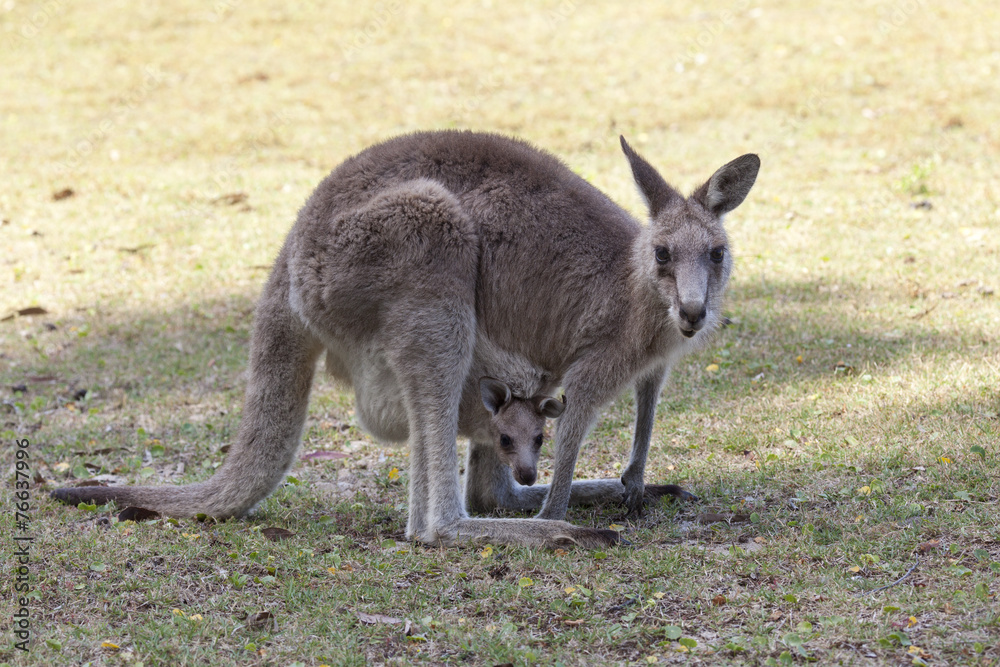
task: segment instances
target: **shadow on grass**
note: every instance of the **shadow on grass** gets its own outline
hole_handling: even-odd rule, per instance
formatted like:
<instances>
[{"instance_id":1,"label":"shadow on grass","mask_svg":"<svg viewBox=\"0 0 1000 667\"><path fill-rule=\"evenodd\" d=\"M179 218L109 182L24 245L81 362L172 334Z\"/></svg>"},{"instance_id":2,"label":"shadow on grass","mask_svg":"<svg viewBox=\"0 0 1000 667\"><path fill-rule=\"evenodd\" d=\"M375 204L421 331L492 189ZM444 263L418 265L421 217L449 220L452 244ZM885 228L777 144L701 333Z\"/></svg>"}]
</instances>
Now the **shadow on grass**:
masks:
<instances>
[{"instance_id":1,"label":"shadow on grass","mask_svg":"<svg viewBox=\"0 0 1000 667\"><path fill-rule=\"evenodd\" d=\"M732 288L728 304L733 324L718 333L715 340L702 353L679 363L672 381L683 391L666 391L673 407L684 409L687 400L699 400L698 384L710 388L713 396L734 400L751 389L748 384L764 384L778 388L793 385L809 388L825 383L869 375L871 380L909 374L924 374L929 382L940 381L945 368L964 362L975 368L987 357L998 359L996 348L997 331L948 321L944 326L932 317L939 302L929 299L915 299L888 285L871 289L845 281L810 280L797 282L739 283ZM956 301L975 309L989 305L977 294L965 294ZM712 362L719 368L717 374L704 369Z\"/></svg>"},{"instance_id":2,"label":"shadow on grass","mask_svg":"<svg viewBox=\"0 0 1000 667\"><path fill-rule=\"evenodd\" d=\"M18 366L3 369L5 428L16 433L36 433L41 447L75 448L134 445L138 428L165 441L183 434L190 440L208 440L216 448L233 434L240 409L253 302L246 293L230 297L197 301L168 310L120 311L82 321L67 318L51 331L44 317L0 323L8 340L25 330L30 336L12 356ZM792 419L801 408L795 395L834 390L843 383L878 382L892 376L935 375L930 381L948 385L947 366L959 363L974 365L990 352L997 333L969 327L938 328L910 313L911 300L889 287L868 289L847 282L805 281L789 283L741 283L734 286L730 301L734 324L721 332L703 352L679 363L664 393L660 411L675 425L708 413L730 420L741 404L763 400L775 403L779 421ZM965 383L953 382L947 398L921 406L906 402L906 382L899 383L897 395L872 408L877 421L887 430L913 427L914 417L943 415L996 432L1000 401L997 377L982 373ZM605 421L624 429L632 426L631 401L627 397L605 411ZM721 437L734 439L725 449L745 449L762 439L735 426ZM864 309L864 304L878 304L877 310ZM85 388L88 392L84 400L75 400Z\"/></svg>"}]
</instances>

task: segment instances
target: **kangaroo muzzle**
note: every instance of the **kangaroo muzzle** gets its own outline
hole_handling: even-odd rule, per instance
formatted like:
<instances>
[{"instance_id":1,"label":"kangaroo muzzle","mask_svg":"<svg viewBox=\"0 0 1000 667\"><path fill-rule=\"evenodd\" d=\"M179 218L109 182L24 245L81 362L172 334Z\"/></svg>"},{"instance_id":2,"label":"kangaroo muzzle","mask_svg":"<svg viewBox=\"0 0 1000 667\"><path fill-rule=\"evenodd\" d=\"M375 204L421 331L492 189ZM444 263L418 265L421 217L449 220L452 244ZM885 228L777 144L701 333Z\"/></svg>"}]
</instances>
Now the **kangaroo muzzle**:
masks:
<instances>
[{"instance_id":1,"label":"kangaroo muzzle","mask_svg":"<svg viewBox=\"0 0 1000 667\"><path fill-rule=\"evenodd\" d=\"M707 310L704 301L696 302L682 302L679 308L680 331L686 337L692 337L704 327L707 315Z\"/></svg>"},{"instance_id":2,"label":"kangaroo muzzle","mask_svg":"<svg viewBox=\"0 0 1000 667\"><path fill-rule=\"evenodd\" d=\"M533 467L517 466L513 466L512 470L515 481L524 486L531 486L537 481L537 470Z\"/></svg>"}]
</instances>

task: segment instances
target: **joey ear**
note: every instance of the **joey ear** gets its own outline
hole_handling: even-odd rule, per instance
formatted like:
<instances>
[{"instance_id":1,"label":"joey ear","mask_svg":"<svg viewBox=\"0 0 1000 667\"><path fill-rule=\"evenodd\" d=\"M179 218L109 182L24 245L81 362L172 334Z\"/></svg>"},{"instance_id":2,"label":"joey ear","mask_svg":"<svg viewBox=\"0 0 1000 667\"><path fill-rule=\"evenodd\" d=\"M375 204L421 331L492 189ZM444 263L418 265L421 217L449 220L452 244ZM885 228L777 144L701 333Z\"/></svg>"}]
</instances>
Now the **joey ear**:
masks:
<instances>
[{"instance_id":1,"label":"joey ear","mask_svg":"<svg viewBox=\"0 0 1000 667\"><path fill-rule=\"evenodd\" d=\"M566 407L565 396L563 396L561 401L551 397L535 397L536 412L541 416L552 419L558 418L564 411Z\"/></svg>"},{"instance_id":2,"label":"joey ear","mask_svg":"<svg viewBox=\"0 0 1000 667\"><path fill-rule=\"evenodd\" d=\"M709 180L692 194L692 198L699 202L712 214L719 217L734 209L742 203L750 191L756 179L760 166L760 158L754 154L746 154L728 163L715 172Z\"/></svg>"},{"instance_id":3,"label":"joey ear","mask_svg":"<svg viewBox=\"0 0 1000 667\"><path fill-rule=\"evenodd\" d=\"M619 135L622 149L629 162L635 182L649 209L650 218L655 217L674 200L682 199L681 195L666 182L653 166L632 149L625 139L623 135Z\"/></svg>"},{"instance_id":4,"label":"joey ear","mask_svg":"<svg viewBox=\"0 0 1000 667\"><path fill-rule=\"evenodd\" d=\"M494 378L488 377L482 377L480 380L480 386L481 396L484 406L489 410L491 414L495 415L511 401L511 391L507 384Z\"/></svg>"}]
</instances>

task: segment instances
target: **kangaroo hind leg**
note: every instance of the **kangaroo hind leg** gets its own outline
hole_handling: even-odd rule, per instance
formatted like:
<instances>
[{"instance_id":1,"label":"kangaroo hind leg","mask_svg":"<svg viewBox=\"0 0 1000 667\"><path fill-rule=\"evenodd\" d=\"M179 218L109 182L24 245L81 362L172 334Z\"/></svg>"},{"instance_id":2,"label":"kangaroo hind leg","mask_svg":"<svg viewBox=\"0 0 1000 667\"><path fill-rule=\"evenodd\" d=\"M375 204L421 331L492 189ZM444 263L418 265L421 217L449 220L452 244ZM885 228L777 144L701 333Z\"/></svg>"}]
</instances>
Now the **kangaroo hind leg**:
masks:
<instances>
[{"instance_id":1,"label":"kangaroo hind leg","mask_svg":"<svg viewBox=\"0 0 1000 667\"><path fill-rule=\"evenodd\" d=\"M473 225L451 193L433 180L414 180L386 189L353 215L351 222L357 237L365 240L364 248L345 248L345 252L358 253L342 273L349 274L353 292L363 285L379 326L366 332L367 345L377 350L387 367L379 376L392 376L405 408L405 429L410 449L408 537L429 543L441 543L440 533L449 529L465 512L459 491L456 443L460 397L472 360L476 334L475 291L480 244Z\"/></svg>"}]
</instances>

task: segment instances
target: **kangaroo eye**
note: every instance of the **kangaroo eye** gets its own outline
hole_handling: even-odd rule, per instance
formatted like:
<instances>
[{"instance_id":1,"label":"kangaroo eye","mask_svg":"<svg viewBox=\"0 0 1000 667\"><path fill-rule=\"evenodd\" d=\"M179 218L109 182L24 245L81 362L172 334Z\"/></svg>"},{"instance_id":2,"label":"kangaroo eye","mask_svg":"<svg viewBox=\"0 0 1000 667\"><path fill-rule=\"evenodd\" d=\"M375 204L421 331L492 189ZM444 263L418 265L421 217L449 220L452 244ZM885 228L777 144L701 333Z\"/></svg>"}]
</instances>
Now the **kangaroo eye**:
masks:
<instances>
[{"instance_id":1,"label":"kangaroo eye","mask_svg":"<svg viewBox=\"0 0 1000 667\"><path fill-rule=\"evenodd\" d=\"M536 448L540 448L542 446L543 442L543 434L539 434L534 438L534 443Z\"/></svg>"},{"instance_id":2,"label":"kangaroo eye","mask_svg":"<svg viewBox=\"0 0 1000 667\"><path fill-rule=\"evenodd\" d=\"M725 249L721 247L713 249L710 253L710 259L715 263L720 263L724 260L725 254Z\"/></svg>"},{"instance_id":3,"label":"kangaroo eye","mask_svg":"<svg viewBox=\"0 0 1000 667\"><path fill-rule=\"evenodd\" d=\"M666 247L660 246L655 248L655 257L656 261L660 264L667 264L670 260L670 255L669 251Z\"/></svg>"},{"instance_id":4,"label":"kangaroo eye","mask_svg":"<svg viewBox=\"0 0 1000 667\"><path fill-rule=\"evenodd\" d=\"M503 433L500 437L500 444L502 448L507 449L512 448L512 442L510 437Z\"/></svg>"}]
</instances>

